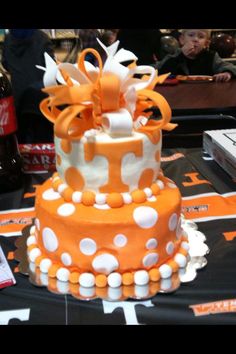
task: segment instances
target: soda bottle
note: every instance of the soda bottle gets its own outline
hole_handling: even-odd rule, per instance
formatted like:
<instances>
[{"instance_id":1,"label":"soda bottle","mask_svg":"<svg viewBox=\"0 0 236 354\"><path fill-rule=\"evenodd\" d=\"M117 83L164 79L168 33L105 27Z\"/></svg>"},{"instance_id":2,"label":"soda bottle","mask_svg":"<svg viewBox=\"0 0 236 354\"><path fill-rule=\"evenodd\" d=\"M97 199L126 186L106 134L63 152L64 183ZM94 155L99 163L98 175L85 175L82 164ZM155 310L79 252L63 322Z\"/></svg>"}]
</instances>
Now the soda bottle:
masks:
<instances>
[{"instance_id":1,"label":"soda bottle","mask_svg":"<svg viewBox=\"0 0 236 354\"><path fill-rule=\"evenodd\" d=\"M21 187L23 182L22 163L22 159L19 151L17 138L16 135L17 128L15 110L11 84L9 80L4 72L0 70L0 193L3 193L15 190Z\"/></svg>"}]
</instances>

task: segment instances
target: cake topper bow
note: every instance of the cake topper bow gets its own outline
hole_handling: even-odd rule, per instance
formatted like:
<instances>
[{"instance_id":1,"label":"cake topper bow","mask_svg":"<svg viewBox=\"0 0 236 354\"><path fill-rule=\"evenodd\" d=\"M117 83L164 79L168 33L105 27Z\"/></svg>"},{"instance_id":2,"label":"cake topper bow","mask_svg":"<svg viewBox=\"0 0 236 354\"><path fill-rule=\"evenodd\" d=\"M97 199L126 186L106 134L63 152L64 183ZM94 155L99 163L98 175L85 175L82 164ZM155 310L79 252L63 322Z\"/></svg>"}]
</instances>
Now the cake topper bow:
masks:
<instances>
[{"instance_id":1,"label":"cake topper bow","mask_svg":"<svg viewBox=\"0 0 236 354\"><path fill-rule=\"evenodd\" d=\"M144 132L152 136L160 129L173 129L175 125L169 123L171 116L171 109L163 96L152 90L157 83L164 79L163 75L158 77L155 69L150 66L138 66L134 64L128 67L124 66L120 62L131 60L136 61L137 57L129 51L121 49L116 53L120 41L113 43L110 47L106 47L98 40L108 56L103 66L100 54L96 50L89 48L81 52L77 64L64 63L56 64L45 52L46 70L44 77L44 85L47 87L42 90L50 95L40 103L40 108L43 114L53 123L56 136L72 140L81 138L86 130L100 127L111 135L117 135L124 136L131 135L133 130ZM157 105L161 113L162 118L157 121L148 119L152 113L150 108ZM98 62L98 68L85 60L87 53L92 53ZM135 74L143 75L142 78L134 78Z\"/></svg>"}]
</instances>

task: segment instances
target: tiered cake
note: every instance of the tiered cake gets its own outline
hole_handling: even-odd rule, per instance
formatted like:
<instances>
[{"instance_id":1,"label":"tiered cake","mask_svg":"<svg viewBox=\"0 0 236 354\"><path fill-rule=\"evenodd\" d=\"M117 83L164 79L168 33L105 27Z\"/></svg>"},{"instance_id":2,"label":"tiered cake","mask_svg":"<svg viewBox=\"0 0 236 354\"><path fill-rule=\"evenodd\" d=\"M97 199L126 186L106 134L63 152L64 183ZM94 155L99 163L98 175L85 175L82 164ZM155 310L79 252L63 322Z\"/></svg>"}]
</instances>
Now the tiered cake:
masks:
<instances>
[{"instance_id":1,"label":"tiered cake","mask_svg":"<svg viewBox=\"0 0 236 354\"><path fill-rule=\"evenodd\" d=\"M27 240L29 258L43 273L47 273L49 277L85 287L118 287L122 285L144 285L170 276L187 263L188 243L181 226L181 195L174 182L164 176L160 168L162 129L172 129L170 107L164 98L153 89L157 82L163 78L157 76L156 70L149 66L136 66L137 59L133 53L123 49L117 51L118 41L108 48L101 44L108 56L103 66L99 53L92 49L85 50L80 54L78 64L56 63L46 54L46 71L44 77L45 91L50 95L41 104L41 110L48 119L54 123L57 172L38 189L36 195L36 216L35 223ZM84 60L87 53L92 53L97 60L97 68ZM161 118L156 120L150 119L153 106L160 108ZM128 67L120 63L131 59L134 63Z\"/></svg>"}]
</instances>

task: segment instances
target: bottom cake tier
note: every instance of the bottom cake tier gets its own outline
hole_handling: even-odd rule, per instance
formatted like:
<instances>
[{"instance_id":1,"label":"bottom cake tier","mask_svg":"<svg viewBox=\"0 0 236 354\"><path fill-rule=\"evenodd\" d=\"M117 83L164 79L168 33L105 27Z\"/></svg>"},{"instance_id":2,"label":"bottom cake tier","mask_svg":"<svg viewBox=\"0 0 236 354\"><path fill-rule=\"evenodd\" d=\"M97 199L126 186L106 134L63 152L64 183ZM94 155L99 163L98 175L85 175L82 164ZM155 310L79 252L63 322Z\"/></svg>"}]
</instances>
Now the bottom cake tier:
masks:
<instances>
[{"instance_id":1,"label":"bottom cake tier","mask_svg":"<svg viewBox=\"0 0 236 354\"><path fill-rule=\"evenodd\" d=\"M104 287L108 285L112 287L135 284L144 285L151 281L157 281L161 278L168 278L180 268L186 266L189 246L181 226L181 196L179 190L172 181L162 176L158 184L161 188L158 194L147 197L146 202L125 204L118 208L111 208L108 204L87 206L80 202L65 202L64 198L52 188L52 177L37 189L35 206L36 210L35 225L31 227L30 235L27 240L29 260L39 267L41 272L47 273L49 277L80 284L85 287Z\"/></svg>"}]
</instances>

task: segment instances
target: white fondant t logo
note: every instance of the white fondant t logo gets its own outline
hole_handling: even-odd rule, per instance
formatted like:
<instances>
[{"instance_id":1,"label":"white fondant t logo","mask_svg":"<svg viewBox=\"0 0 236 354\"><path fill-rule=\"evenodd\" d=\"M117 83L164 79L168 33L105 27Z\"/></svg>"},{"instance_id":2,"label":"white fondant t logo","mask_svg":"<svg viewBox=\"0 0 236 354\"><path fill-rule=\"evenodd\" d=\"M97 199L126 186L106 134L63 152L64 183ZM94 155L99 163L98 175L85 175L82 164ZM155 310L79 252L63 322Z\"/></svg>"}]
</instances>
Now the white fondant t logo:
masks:
<instances>
[{"instance_id":1,"label":"white fondant t logo","mask_svg":"<svg viewBox=\"0 0 236 354\"><path fill-rule=\"evenodd\" d=\"M151 300L139 302L128 302L124 301L120 302L112 302L104 301L103 299L103 305L104 313L112 313L115 309L120 307L123 308L125 318L127 326L128 325L137 325L138 323L135 308L136 305L142 305L147 307L151 307L154 306L151 301Z\"/></svg>"},{"instance_id":2,"label":"white fondant t logo","mask_svg":"<svg viewBox=\"0 0 236 354\"><path fill-rule=\"evenodd\" d=\"M0 325L7 325L11 319L18 319L21 321L29 321L30 309L23 309L21 310L16 310L4 311L0 311Z\"/></svg>"}]
</instances>

